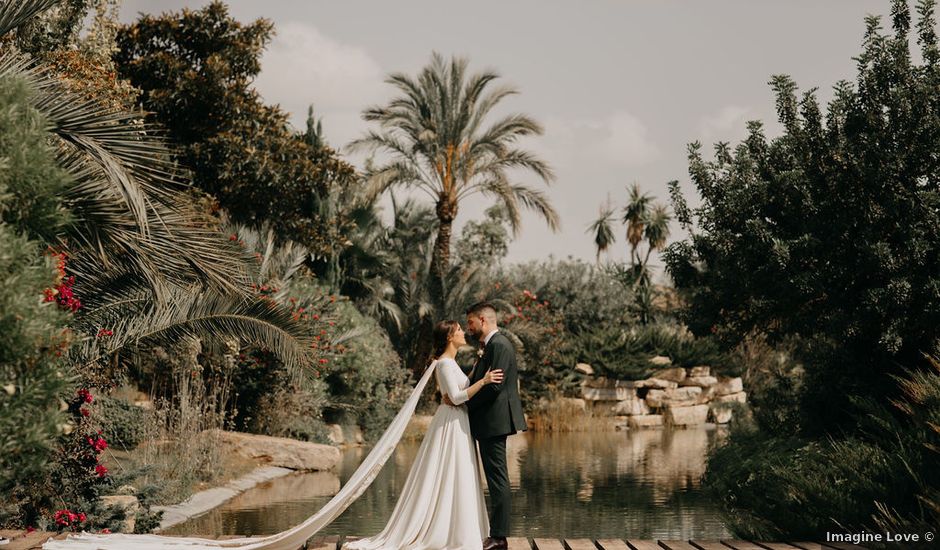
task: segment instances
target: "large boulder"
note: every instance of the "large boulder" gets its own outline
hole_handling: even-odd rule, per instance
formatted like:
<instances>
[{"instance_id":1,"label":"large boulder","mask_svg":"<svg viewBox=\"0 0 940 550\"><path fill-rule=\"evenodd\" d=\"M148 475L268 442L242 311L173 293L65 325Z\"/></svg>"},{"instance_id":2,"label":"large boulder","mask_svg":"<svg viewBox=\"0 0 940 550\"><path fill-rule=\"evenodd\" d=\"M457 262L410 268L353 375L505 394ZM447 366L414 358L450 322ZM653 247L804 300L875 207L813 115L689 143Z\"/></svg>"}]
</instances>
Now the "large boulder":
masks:
<instances>
[{"instance_id":1,"label":"large boulder","mask_svg":"<svg viewBox=\"0 0 940 550\"><path fill-rule=\"evenodd\" d=\"M139 509L139 503L137 497L132 495L112 495L100 497L99 501L106 509L111 507L116 508L123 509L125 513L125 518L121 530L125 533L134 533L136 515Z\"/></svg>"},{"instance_id":2,"label":"large boulder","mask_svg":"<svg viewBox=\"0 0 940 550\"><path fill-rule=\"evenodd\" d=\"M663 403L667 406L675 405L679 406L696 404L703 391L701 387L695 386L685 386L683 387L667 389L663 397Z\"/></svg>"},{"instance_id":3,"label":"large boulder","mask_svg":"<svg viewBox=\"0 0 940 550\"><path fill-rule=\"evenodd\" d=\"M654 377L652 377L645 380L639 381L640 387L654 388L661 389L670 389L677 388L679 384L674 381L661 379Z\"/></svg>"},{"instance_id":4,"label":"large boulder","mask_svg":"<svg viewBox=\"0 0 940 550\"><path fill-rule=\"evenodd\" d=\"M740 377L729 378L721 377L715 386L715 395L727 395L737 393L743 391L743 385L742 378Z\"/></svg>"},{"instance_id":5,"label":"large boulder","mask_svg":"<svg viewBox=\"0 0 940 550\"><path fill-rule=\"evenodd\" d=\"M674 426L687 426L704 424L707 420L709 409L709 405L691 405L693 406L671 407L667 408L665 414L665 420L666 424Z\"/></svg>"},{"instance_id":6,"label":"large boulder","mask_svg":"<svg viewBox=\"0 0 940 550\"><path fill-rule=\"evenodd\" d=\"M694 366L689 369L689 376L707 376L711 375L709 366L699 365L701 366Z\"/></svg>"},{"instance_id":7,"label":"large boulder","mask_svg":"<svg viewBox=\"0 0 940 550\"><path fill-rule=\"evenodd\" d=\"M653 388L647 391L645 398L647 405L652 408L661 408L664 404L664 399L666 394L666 390Z\"/></svg>"},{"instance_id":8,"label":"large boulder","mask_svg":"<svg viewBox=\"0 0 940 550\"><path fill-rule=\"evenodd\" d=\"M682 382L686 377L686 370L681 367L670 367L668 368L660 369L652 373L651 378L676 382Z\"/></svg>"},{"instance_id":9,"label":"large boulder","mask_svg":"<svg viewBox=\"0 0 940 550\"><path fill-rule=\"evenodd\" d=\"M216 430L210 430L230 451L247 458L263 461L267 465L299 470L318 470L322 471L335 469L340 460L340 452L336 447L284 438L280 438L254 434Z\"/></svg>"},{"instance_id":10,"label":"large boulder","mask_svg":"<svg viewBox=\"0 0 940 550\"><path fill-rule=\"evenodd\" d=\"M608 388L586 387L582 387L582 399L590 401L620 401L636 395L635 390L629 387L614 387Z\"/></svg>"},{"instance_id":11,"label":"large boulder","mask_svg":"<svg viewBox=\"0 0 940 550\"><path fill-rule=\"evenodd\" d=\"M575 370L580 373L590 376L594 374L594 370L589 364L583 363L579 363L575 366Z\"/></svg>"},{"instance_id":12,"label":"large boulder","mask_svg":"<svg viewBox=\"0 0 940 550\"><path fill-rule=\"evenodd\" d=\"M718 380L714 377L705 375L706 376L690 376L679 382L679 386L689 386L708 387L717 384Z\"/></svg>"},{"instance_id":13,"label":"large boulder","mask_svg":"<svg viewBox=\"0 0 940 550\"><path fill-rule=\"evenodd\" d=\"M719 402L733 402L746 403L746 392L742 391L726 395L720 395L716 396L713 400Z\"/></svg>"},{"instance_id":14,"label":"large boulder","mask_svg":"<svg viewBox=\"0 0 940 550\"><path fill-rule=\"evenodd\" d=\"M732 409L728 407L717 406L713 405L709 407L709 417L711 421L717 424L725 424L731 421L732 413Z\"/></svg>"},{"instance_id":15,"label":"large boulder","mask_svg":"<svg viewBox=\"0 0 940 550\"><path fill-rule=\"evenodd\" d=\"M632 397L619 402L614 406L613 411L615 415L624 415L628 416L649 414L650 410L646 402L642 399L634 395Z\"/></svg>"}]
</instances>

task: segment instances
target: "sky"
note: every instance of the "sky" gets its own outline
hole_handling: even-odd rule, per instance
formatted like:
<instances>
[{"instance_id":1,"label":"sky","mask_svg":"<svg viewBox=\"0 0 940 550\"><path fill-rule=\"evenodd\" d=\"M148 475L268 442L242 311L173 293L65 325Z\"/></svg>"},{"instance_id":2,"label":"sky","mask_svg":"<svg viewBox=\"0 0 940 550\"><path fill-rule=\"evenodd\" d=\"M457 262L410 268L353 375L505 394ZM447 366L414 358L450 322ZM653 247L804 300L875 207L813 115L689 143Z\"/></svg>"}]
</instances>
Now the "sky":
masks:
<instances>
[{"instance_id":1,"label":"sky","mask_svg":"<svg viewBox=\"0 0 940 550\"><path fill-rule=\"evenodd\" d=\"M553 234L536 214L524 214L522 231L510 246L508 262L571 257L594 261L593 237L585 231L609 197L616 208L625 205L628 186L636 182L659 202L668 204L667 181L679 180L691 207L700 203L688 177L687 144L699 140L710 156L714 142L741 140L747 120L763 120L769 136L779 133L769 81L773 74L790 74L802 90L817 87L820 100L829 101L833 84L842 79L853 80L866 14L884 15L884 26L890 27L888 0L628 0L613 1L481 0L462 2L424 0L374 1L230 0L230 13L241 22L264 17L273 22L277 33L262 58L262 71L254 84L267 102L280 104L298 129L304 128L308 105L315 104L328 143L339 150L371 127L360 116L365 107L387 103L396 93L383 79L391 72L417 73L429 61L432 51L470 58L470 72L493 68L520 93L505 100L496 114L523 112L542 123L546 132L521 143L550 163L557 177L546 192L561 217L561 230ZM121 19L132 22L140 12L155 13L205 6L208 0L124 0ZM465 222L481 218L489 202L477 197L462 206L456 224L458 233ZM607 257L620 261L629 257L623 227L617 227L615 248ZM535 176L517 173L516 181L542 187ZM674 222L670 242L687 237ZM651 261L662 281L661 263L655 254ZM351 162L361 166L361 157L346 155Z\"/></svg>"}]
</instances>

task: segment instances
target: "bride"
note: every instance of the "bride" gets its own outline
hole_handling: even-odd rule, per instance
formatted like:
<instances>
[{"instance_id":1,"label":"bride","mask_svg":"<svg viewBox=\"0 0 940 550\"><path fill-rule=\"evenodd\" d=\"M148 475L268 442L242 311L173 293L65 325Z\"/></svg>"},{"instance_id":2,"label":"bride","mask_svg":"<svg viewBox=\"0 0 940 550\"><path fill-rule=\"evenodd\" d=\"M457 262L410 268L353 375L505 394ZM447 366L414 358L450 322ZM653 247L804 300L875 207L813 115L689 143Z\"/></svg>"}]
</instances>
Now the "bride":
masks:
<instances>
[{"instance_id":1,"label":"bride","mask_svg":"<svg viewBox=\"0 0 940 550\"><path fill-rule=\"evenodd\" d=\"M423 440L398 502L384 530L376 536L348 543L345 547L351 550L401 549L406 548L429 550L481 549L488 525L474 441L471 435L465 402L487 384L500 383L504 377L501 370L490 370L480 381L471 385L454 359L457 350L466 343L463 330L456 321L441 321L433 332L435 357L392 422L354 473L336 495L311 517L289 530L266 537L219 540L151 535L79 533L62 540L49 540L42 547L47 550L112 550L132 548L142 550L196 550L226 548L245 550L297 550L311 537L333 521L367 489L393 452L405 430L431 374L435 373L439 388L456 406L440 405Z\"/></svg>"},{"instance_id":2,"label":"bride","mask_svg":"<svg viewBox=\"0 0 940 550\"><path fill-rule=\"evenodd\" d=\"M439 389L455 406L441 404L433 417L391 517L382 532L375 536L344 545L348 550L409 549L481 549L489 528L474 439L471 434L467 409L463 404L485 385L502 381L503 371L490 371L478 382L471 385L455 360L457 350L466 344L464 332L456 321L441 321L434 329L436 376Z\"/></svg>"}]
</instances>

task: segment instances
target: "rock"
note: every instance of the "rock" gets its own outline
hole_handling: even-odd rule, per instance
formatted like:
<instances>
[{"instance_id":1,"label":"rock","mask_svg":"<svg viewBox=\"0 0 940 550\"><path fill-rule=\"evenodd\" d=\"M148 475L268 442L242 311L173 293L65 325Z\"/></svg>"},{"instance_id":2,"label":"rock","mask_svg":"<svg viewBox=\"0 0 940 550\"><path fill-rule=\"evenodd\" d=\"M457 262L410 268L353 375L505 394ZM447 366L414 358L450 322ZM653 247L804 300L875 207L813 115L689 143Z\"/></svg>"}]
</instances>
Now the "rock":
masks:
<instances>
[{"instance_id":1,"label":"rock","mask_svg":"<svg viewBox=\"0 0 940 550\"><path fill-rule=\"evenodd\" d=\"M702 393L702 388L697 386L683 386L685 387L674 388L666 390L662 399L663 403L668 406L679 406L695 404Z\"/></svg>"},{"instance_id":2,"label":"rock","mask_svg":"<svg viewBox=\"0 0 940 550\"><path fill-rule=\"evenodd\" d=\"M617 416L613 423L613 426L616 431L622 431L628 429L628 419L631 417L625 416Z\"/></svg>"},{"instance_id":3,"label":"rock","mask_svg":"<svg viewBox=\"0 0 940 550\"><path fill-rule=\"evenodd\" d=\"M619 415L625 415L629 416L636 415L644 415L649 414L650 410L645 401L634 395L633 397L617 403L613 409L614 414Z\"/></svg>"},{"instance_id":4,"label":"rock","mask_svg":"<svg viewBox=\"0 0 940 550\"><path fill-rule=\"evenodd\" d=\"M743 383L741 377L727 378L719 378L715 388L715 395L727 395L743 391Z\"/></svg>"},{"instance_id":5,"label":"rock","mask_svg":"<svg viewBox=\"0 0 940 550\"><path fill-rule=\"evenodd\" d=\"M585 363L578 363L575 367L576 371L586 375L590 376L594 374L593 368L589 365Z\"/></svg>"},{"instance_id":6,"label":"rock","mask_svg":"<svg viewBox=\"0 0 940 550\"><path fill-rule=\"evenodd\" d=\"M631 389L639 387L642 387L642 381L621 380L611 379L604 377L598 377L585 380L582 383L582 387L606 389L625 388Z\"/></svg>"},{"instance_id":7,"label":"rock","mask_svg":"<svg viewBox=\"0 0 940 550\"><path fill-rule=\"evenodd\" d=\"M115 495L129 495L136 496L138 490L134 486L130 485L121 485L116 491Z\"/></svg>"},{"instance_id":8,"label":"rock","mask_svg":"<svg viewBox=\"0 0 940 550\"><path fill-rule=\"evenodd\" d=\"M655 356L649 359L649 361L652 365L663 366L671 365L671 358L664 356Z\"/></svg>"},{"instance_id":9,"label":"rock","mask_svg":"<svg viewBox=\"0 0 940 550\"><path fill-rule=\"evenodd\" d=\"M654 427L662 427L664 423L663 420L663 415L655 414L631 416L627 419L627 424L630 429Z\"/></svg>"},{"instance_id":10,"label":"rock","mask_svg":"<svg viewBox=\"0 0 940 550\"><path fill-rule=\"evenodd\" d=\"M732 409L725 407L715 407L713 406L709 408L709 417L715 424L725 424L729 422L732 416Z\"/></svg>"},{"instance_id":11,"label":"rock","mask_svg":"<svg viewBox=\"0 0 940 550\"><path fill-rule=\"evenodd\" d=\"M329 429L329 433L328 437L331 442L336 445L341 445L345 442L343 431L341 426L337 424L328 424L327 426Z\"/></svg>"},{"instance_id":12,"label":"rock","mask_svg":"<svg viewBox=\"0 0 940 550\"><path fill-rule=\"evenodd\" d=\"M678 387L678 383L674 381L658 379L659 378L649 378L640 382L644 385L642 387L654 388L663 389L673 389Z\"/></svg>"},{"instance_id":13,"label":"rock","mask_svg":"<svg viewBox=\"0 0 940 550\"><path fill-rule=\"evenodd\" d=\"M666 408L665 419L666 424L674 426L681 426L700 425L705 423L708 417L709 405L691 405L693 406L673 407Z\"/></svg>"},{"instance_id":14,"label":"rock","mask_svg":"<svg viewBox=\"0 0 940 550\"><path fill-rule=\"evenodd\" d=\"M591 401L621 401L637 395L633 388L623 387L603 388L587 387L582 387L582 398Z\"/></svg>"},{"instance_id":15,"label":"rock","mask_svg":"<svg viewBox=\"0 0 940 550\"><path fill-rule=\"evenodd\" d=\"M648 406L654 408L658 408L663 406L663 400L667 390L657 389L654 388L649 390L646 394L645 400Z\"/></svg>"},{"instance_id":16,"label":"rock","mask_svg":"<svg viewBox=\"0 0 940 550\"><path fill-rule=\"evenodd\" d=\"M102 505L106 507L116 507L124 510L125 514L125 519L120 530L125 533L134 533L136 515L139 509L139 503L136 496L128 495L112 495L99 498Z\"/></svg>"},{"instance_id":17,"label":"rock","mask_svg":"<svg viewBox=\"0 0 940 550\"><path fill-rule=\"evenodd\" d=\"M710 366L694 366L689 369L689 376L710 376Z\"/></svg>"},{"instance_id":18,"label":"rock","mask_svg":"<svg viewBox=\"0 0 940 550\"><path fill-rule=\"evenodd\" d=\"M697 404L702 404L707 403L711 401L714 395L714 386L710 386L702 388L702 392L697 399Z\"/></svg>"},{"instance_id":19,"label":"rock","mask_svg":"<svg viewBox=\"0 0 940 550\"><path fill-rule=\"evenodd\" d=\"M746 392L742 391L726 395L719 395L714 398L714 401L719 402L735 402L746 403Z\"/></svg>"},{"instance_id":20,"label":"rock","mask_svg":"<svg viewBox=\"0 0 940 550\"><path fill-rule=\"evenodd\" d=\"M336 467L340 460L340 451L335 446L318 444L290 439L243 433L218 430L208 430L218 435L220 440L234 452L247 458L262 460L271 466L277 466L298 470L330 470Z\"/></svg>"},{"instance_id":21,"label":"rock","mask_svg":"<svg viewBox=\"0 0 940 550\"><path fill-rule=\"evenodd\" d=\"M718 381L717 378L710 376L691 376L679 382L679 386L691 386L706 387L715 385Z\"/></svg>"},{"instance_id":22,"label":"rock","mask_svg":"<svg viewBox=\"0 0 940 550\"><path fill-rule=\"evenodd\" d=\"M680 382L686 378L686 372L684 368L680 367L671 367L655 371L651 376L651 378Z\"/></svg>"}]
</instances>

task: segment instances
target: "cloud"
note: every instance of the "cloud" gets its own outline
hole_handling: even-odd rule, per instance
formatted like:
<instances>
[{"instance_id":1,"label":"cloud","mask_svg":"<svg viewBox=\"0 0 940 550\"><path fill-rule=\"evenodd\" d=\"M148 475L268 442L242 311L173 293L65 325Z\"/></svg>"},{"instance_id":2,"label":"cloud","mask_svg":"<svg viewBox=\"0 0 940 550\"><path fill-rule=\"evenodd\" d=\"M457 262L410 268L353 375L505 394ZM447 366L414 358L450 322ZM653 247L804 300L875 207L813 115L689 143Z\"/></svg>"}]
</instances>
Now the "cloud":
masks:
<instances>
[{"instance_id":1,"label":"cloud","mask_svg":"<svg viewBox=\"0 0 940 550\"><path fill-rule=\"evenodd\" d=\"M561 163L581 164L586 162L590 163L613 164L619 167L644 165L659 158L662 153L650 136L647 126L636 116L623 110L618 110L605 117L572 119L557 117L546 117L544 142L533 147L551 159L556 159Z\"/></svg>"},{"instance_id":2,"label":"cloud","mask_svg":"<svg viewBox=\"0 0 940 550\"><path fill-rule=\"evenodd\" d=\"M755 118L755 113L749 108L729 104L716 113L702 117L699 124L698 131L700 139L707 143L718 141L738 141L747 135L746 122Z\"/></svg>"},{"instance_id":3,"label":"cloud","mask_svg":"<svg viewBox=\"0 0 940 550\"><path fill-rule=\"evenodd\" d=\"M382 98L384 73L379 64L362 48L340 42L322 33L312 25L296 22L278 24L277 33L262 57L262 71L254 84L268 103L278 103L291 114L291 121L299 128L303 128L308 106L313 103L318 114L323 117L324 130L329 141L339 145L358 135L364 126L359 119L359 111Z\"/></svg>"}]
</instances>

